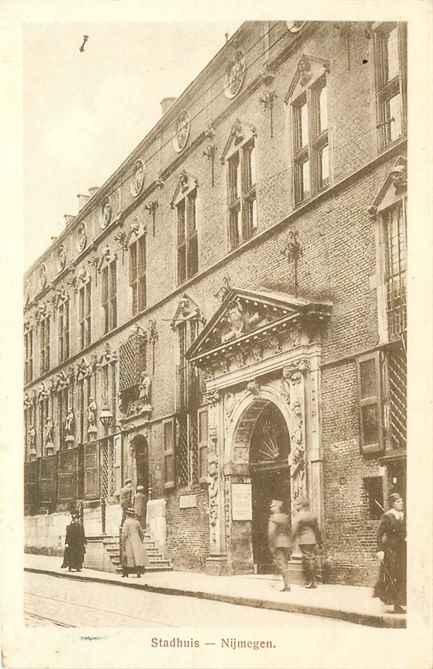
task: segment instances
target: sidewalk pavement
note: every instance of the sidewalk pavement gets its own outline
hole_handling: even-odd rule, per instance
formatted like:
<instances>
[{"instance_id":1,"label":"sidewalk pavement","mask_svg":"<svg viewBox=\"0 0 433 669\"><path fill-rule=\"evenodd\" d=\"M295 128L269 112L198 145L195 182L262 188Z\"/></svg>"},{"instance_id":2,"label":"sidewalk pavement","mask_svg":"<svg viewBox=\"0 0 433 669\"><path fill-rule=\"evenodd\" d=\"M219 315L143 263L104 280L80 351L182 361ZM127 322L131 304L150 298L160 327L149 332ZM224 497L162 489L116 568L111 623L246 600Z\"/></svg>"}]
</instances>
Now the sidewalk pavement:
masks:
<instances>
[{"instance_id":1,"label":"sidewalk pavement","mask_svg":"<svg viewBox=\"0 0 433 669\"><path fill-rule=\"evenodd\" d=\"M310 590L298 585L291 585L291 592L280 592L281 580L278 576L266 575L211 576L206 574L182 571L168 571L145 573L140 580L133 574L128 579L122 578L120 574L98 571L84 568L82 572L68 572L60 568L61 558L41 555L24 554L25 571L69 578L82 581L90 581L135 588L147 591L165 594L189 596L247 606L328 617L375 627L406 628L406 614L391 614L379 600L372 598L372 588L327 584L321 585L316 589Z\"/></svg>"}]
</instances>

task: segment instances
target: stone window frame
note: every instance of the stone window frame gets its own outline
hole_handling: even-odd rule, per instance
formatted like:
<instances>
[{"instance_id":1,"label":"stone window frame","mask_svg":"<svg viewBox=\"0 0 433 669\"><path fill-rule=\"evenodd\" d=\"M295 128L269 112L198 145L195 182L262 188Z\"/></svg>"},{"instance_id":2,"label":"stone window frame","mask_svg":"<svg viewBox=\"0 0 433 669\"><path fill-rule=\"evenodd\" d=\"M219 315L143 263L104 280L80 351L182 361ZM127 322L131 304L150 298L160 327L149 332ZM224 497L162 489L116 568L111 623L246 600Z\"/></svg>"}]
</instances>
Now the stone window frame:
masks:
<instances>
[{"instance_id":1,"label":"stone window frame","mask_svg":"<svg viewBox=\"0 0 433 669\"><path fill-rule=\"evenodd\" d=\"M129 243L129 285L131 289L131 312L133 316L145 309L147 305L147 246L146 231Z\"/></svg>"},{"instance_id":2,"label":"stone window frame","mask_svg":"<svg viewBox=\"0 0 433 669\"><path fill-rule=\"evenodd\" d=\"M78 315L80 335L80 348L83 349L90 345L92 340L92 288L90 276L87 281L81 285L79 289L78 308Z\"/></svg>"},{"instance_id":3,"label":"stone window frame","mask_svg":"<svg viewBox=\"0 0 433 669\"><path fill-rule=\"evenodd\" d=\"M66 299L59 303L57 307L58 311L58 360L60 364L66 361L70 356L70 315L70 300L68 296Z\"/></svg>"},{"instance_id":4,"label":"stone window frame","mask_svg":"<svg viewBox=\"0 0 433 669\"><path fill-rule=\"evenodd\" d=\"M358 397L359 428L360 440L360 452L364 455L376 455L383 452L385 448L384 394L383 365L383 355L381 351L376 351L359 356L356 360L359 396ZM366 431L365 426L366 410L370 407L376 407L377 429L377 439L366 444ZM363 387L365 384L365 378L361 366L373 362L375 388L373 393L363 393Z\"/></svg>"},{"instance_id":5,"label":"stone window frame","mask_svg":"<svg viewBox=\"0 0 433 669\"><path fill-rule=\"evenodd\" d=\"M253 237L258 229L257 180L257 155L256 134L253 130L238 141L235 139L224 157L226 165L227 195L227 225L229 250L232 251ZM236 214L236 234L234 234L234 218ZM232 178L236 172L236 179ZM253 154L253 160L250 159Z\"/></svg>"},{"instance_id":6,"label":"stone window frame","mask_svg":"<svg viewBox=\"0 0 433 669\"><path fill-rule=\"evenodd\" d=\"M406 112L407 98L407 51L406 24L402 22L381 22L373 24L374 77L375 83L377 143L379 153L406 136L407 132L407 116ZM390 34L395 28L397 32L397 45L398 71L390 80L387 76L387 55L386 42ZM401 125L400 132L396 137L392 137L391 132L392 128L391 124L396 120L392 118L389 106L390 100L400 95L400 111Z\"/></svg>"},{"instance_id":7,"label":"stone window frame","mask_svg":"<svg viewBox=\"0 0 433 669\"><path fill-rule=\"evenodd\" d=\"M33 379L33 348L34 344L33 327L29 327L24 333L24 348L25 352L24 379L25 384L30 383Z\"/></svg>"},{"instance_id":8,"label":"stone window frame","mask_svg":"<svg viewBox=\"0 0 433 669\"><path fill-rule=\"evenodd\" d=\"M101 304L104 316L103 324L104 328L103 332L106 334L117 327L117 259L115 256L113 259L106 263L102 270L101 291Z\"/></svg>"}]
</instances>

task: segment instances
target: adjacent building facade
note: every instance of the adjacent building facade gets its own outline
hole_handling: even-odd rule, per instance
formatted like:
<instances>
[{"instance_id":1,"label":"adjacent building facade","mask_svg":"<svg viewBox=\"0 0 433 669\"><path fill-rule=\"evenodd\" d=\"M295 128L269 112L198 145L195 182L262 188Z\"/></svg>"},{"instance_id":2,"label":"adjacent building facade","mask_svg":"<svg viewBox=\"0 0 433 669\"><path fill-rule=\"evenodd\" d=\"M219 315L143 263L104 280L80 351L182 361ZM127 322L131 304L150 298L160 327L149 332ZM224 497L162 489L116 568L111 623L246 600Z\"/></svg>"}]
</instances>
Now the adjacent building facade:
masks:
<instances>
[{"instance_id":1,"label":"adjacent building facade","mask_svg":"<svg viewBox=\"0 0 433 669\"><path fill-rule=\"evenodd\" d=\"M25 382L24 386L26 550L59 551L69 508L81 508L87 535L101 548L104 535L117 536L120 517L117 494L126 477L146 487L148 529L174 567L221 573L265 572L273 568L265 541L270 499L282 498L292 516L298 496L308 495L321 520L330 563L330 580L366 584L375 576L374 550L377 525L391 488L405 495L406 461L406 26L398 23L245 22L178 99L164 99L161 119L103 186L79 197L79 213L65 219L65 230L25 274ZM95 547L94 560L103 559Z\"/></svg>"}]
</instances>

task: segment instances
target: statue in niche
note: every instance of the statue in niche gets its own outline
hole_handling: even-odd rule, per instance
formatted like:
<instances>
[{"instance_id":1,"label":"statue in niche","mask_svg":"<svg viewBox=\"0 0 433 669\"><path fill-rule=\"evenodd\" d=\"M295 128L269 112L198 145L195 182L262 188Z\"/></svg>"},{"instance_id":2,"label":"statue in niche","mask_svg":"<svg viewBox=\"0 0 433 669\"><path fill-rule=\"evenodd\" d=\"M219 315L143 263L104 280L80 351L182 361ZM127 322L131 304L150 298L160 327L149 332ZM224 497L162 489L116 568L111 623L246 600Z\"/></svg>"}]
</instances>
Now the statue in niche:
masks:
<instances>
[{"instance_id":1,"label":"statue in niche","mask_svg":"<svg viewBox=\"0 0 433 669\"><path fill-rule=\"evenodd\" d=\"M149 375L144 371L140 374L139 393L139 399L145 404L150 404L150 400L151 380Z\"/></svg>"},{"instance_id":2,"label":"statue in niche","mask_svg":"<svg viewBox=\"0 0 433 669\"><path fill-rule=\"evenodd\" d=\"M304 469L304 460L305 452L303 440L303 421L302 408L299 400L296 400L291 408L292 418L292 424L290 432L290 436L291 450L289 458L290 458L290 464L294 472Z\"/></svg>"},{"instance_id":3,"label":"statue in niche","mask_svg":"<svg viewBox=\"0 0 433 669\"><path fill-rule=\"evenodd\" d=\"M65 268L66 264L66 255L65 248L63 244L61 244L59 248L58 257L58 271L60 272Z\"/></svg>"},{"instance_id":4,"label":"statue in niche","mask_svg":"<svg viewBox=\"0 0 433 669\"><path fill-rule=\"evenodd\" d=\"M73 435L74 429L74 414L72 408L70 408L66 417L65 422L65 429L66 435L71 436Z\"/></svg>"},{"instance_id":5,"label":"statue in niche","mask_svg":"<svg viewBox=\"0 0 433 669\"><path fill-rule=\"evenodd\" d=\"M36 436L36 432L35 428L32 424L29 428L28 433L28 444L31 451L35 448Z\"/></svg>"},{"instance_id":6,"label":"statue in niche","mask_svg":"<svg viewBox=\"0 0 433 669\"><path fill-rule=\"evenodd\" d=\"M46 420L43 432L44 442L45 447L52 447L54 439L54 424L51 418L48 417Z\"/></svg>"},{"instance_id":7,"label":"statue in niche","mask_svg":"<svg viewBox=\"0 0 433 669\"><path fill-rule=\"evenodd\" d=\"M96 429L96 418L97 406L95 400L91 397L89 401L87 416L88 422L88 427L90 431L92 429L94 432Z\"/></svg>"}]
</instances>

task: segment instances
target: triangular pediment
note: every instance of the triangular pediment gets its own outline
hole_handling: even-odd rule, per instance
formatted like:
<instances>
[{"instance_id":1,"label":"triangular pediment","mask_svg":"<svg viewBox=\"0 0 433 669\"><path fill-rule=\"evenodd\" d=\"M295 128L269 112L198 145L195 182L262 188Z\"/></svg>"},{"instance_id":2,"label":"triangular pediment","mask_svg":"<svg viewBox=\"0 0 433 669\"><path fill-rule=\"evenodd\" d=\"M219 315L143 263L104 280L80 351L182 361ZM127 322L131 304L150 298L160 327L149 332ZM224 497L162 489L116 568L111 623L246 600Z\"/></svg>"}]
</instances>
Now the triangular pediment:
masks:
<instances>
[{"instance_id":1,"label":"triangular pediment","mask_svg":"<svg viewBox=\"0 0 433 669\"><path fill-rule=\"evenodd\" d=\"M232 289L195 341L187 353L187 358L193 361L197 361L217 352L222 354L236 346L258 337L264 337L268 334L274 334L280 327L287 327L287 322L307 313L311 315L315 310L321 312L325 315L329 315L331 306L328 302L318 303L299 297L295 297L279 291L263 289L256 290Z\"/></svg>"},{"instance_id":2,"label":"triangular pediment","mask_svg":"<svg viewBox=\"0 0 433 669\"><path fill-rule=\"evenodd\" d=\"M293 76L285 98L286 104L303 93L308 86L310 86L326 72L327 74L330 69L329 61L318 57L303 54L297 63L296 70Z\"/></svg>"},{"instance_id":3,"label":"triangular pediment","mask_svg":"<svg viewBox=\"0 0 433 669\"><path fill-rule=\"evenodd\" d=\"M177 179L176 185L170 201L171 208L174 208L180 199L182 199L188 193L198 187L198 179L185 170L182 170Z\"/></svg>"},{"instance_id":4,"label":"triangular pediment","mask_svg":"<svg viewBox=\"0 0 433 669\"><path fill-rule=\"evenodd\" d=\"M174 329L184 322L189 320L196 319L203 323L203 320L200 310L197 304L184 292L178 303L175 312L171 321L171 328Z\"/></svg>"},{"instance_id":5,"label":"triangular pediment","mask_svg":"<svg viewBox=\"0 0 433 669\"><path fill-rule=\"evenodd\" d=\"M229 133L220 158L221 163L225 162L226 158L231 152L232 148L236 148L237 146L241 145L252 137L257 135L255 126L249 124L241 121L240 119L236 119L231 128Z\"/></svg>"},{"instance_id":6,"label":"triangular pediment","mask_svg":"<svg viewBox=\"0 0 433 669\"><path fill-rule=\"evenodd\" d=\"M402 194L406 192L407 188L407 162L405 157L400 156L396 161L385 179L376 196L369 210L372 215L384 210L401 200Z\"/></svg>"}]
</instances>

